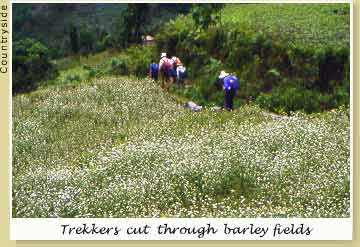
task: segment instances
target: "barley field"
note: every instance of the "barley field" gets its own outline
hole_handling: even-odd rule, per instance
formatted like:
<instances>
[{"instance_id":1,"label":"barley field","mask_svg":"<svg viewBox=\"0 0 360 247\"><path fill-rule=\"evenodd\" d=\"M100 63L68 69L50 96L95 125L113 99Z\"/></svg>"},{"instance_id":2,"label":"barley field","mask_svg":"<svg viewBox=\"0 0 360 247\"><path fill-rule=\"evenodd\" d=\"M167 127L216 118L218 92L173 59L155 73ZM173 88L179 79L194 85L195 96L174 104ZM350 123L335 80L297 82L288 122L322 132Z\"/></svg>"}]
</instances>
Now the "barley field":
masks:
<instances>
[{"instance_id":1,"label":"barley field","mask_svg":"<svg viewBox=\"0 0 360 247\"><path fill-rule=\"evenodd\" d=\"M13 124L12 209L13 217L159 217L350 217L350 130L349 109L344 108L317 114L294 113L289 116L271 114L251 104L242 106L232 112L212 111L209 107L198 113L185 109L180 101L161 89L159 85L150 81L126 77L103 77L74 86L53 87L15 96L13 100Z\"/></svg>"}]
</instances>

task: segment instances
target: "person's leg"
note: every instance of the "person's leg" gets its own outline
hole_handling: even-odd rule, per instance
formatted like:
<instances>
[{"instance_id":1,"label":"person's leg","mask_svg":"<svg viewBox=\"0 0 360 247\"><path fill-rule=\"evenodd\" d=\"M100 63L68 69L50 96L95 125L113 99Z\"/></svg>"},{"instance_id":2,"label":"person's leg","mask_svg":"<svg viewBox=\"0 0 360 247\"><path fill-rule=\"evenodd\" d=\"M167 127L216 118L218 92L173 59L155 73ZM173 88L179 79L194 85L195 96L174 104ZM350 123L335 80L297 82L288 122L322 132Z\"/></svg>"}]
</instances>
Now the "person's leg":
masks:
<instances>
[{"instance_id":1,"label":"person's leg","mask_svg":"<svg viewBox=\"0 0 360 247\"><path fill-rule=\"evenodd\" d=\"M230 95L229 91L225 90L224 93L224 108L227 110L229 110L230 104Z\"/></svg>"},{"instance_id":2,"label":"person's leg","mask_svg":"<svg viewBox=\"0 0 360 247\"><path fill-rule=\"evenodd\" d=\"M232 89L229 94L229 109L232 110L233 108L233 96L234 96L232 92Z\"/></svg>"},{"instance_id":3,"label":"person's leg","mask_svg":"<svg viewBox=\"0 0 360 247\"><path fill-rule=\"evenodd\" d=\"M175 73L175 72L173 68L169 68L169 76L171 80L171 83L174 83L175 81L175 76L176 78Z\"/></svg>"},{"instance_id":4,"label":"person's leg","mask_svg":"<svg viewBox=\"0 0 360 247\"><path fill-rule=\"evenodd\" d=\"M161 70L161 87L164 89L165 86L166 76L165 70Z\"/></svg>"},{"instance_id":5,"label":"person's leg","mask_svg":"<svg viewBox=\"0 0 360 247\"><path fill-rule=\"evenodd\" d=\"M233 110L233 101L235 94L236 91L232 89L229 93L230 93L229 106L230 109Z\"/></svg>"},{"instance_id":6,"label":"person's leg","mask_svg":"<svg viewBox=\"0 0 360 247\"><path fill-rule=\"evenodd\" d=\"M178 81L180 77L179 72L180 74L179 68L179 66L176 71L177 79Z\"/></svg>"}]
</instances>

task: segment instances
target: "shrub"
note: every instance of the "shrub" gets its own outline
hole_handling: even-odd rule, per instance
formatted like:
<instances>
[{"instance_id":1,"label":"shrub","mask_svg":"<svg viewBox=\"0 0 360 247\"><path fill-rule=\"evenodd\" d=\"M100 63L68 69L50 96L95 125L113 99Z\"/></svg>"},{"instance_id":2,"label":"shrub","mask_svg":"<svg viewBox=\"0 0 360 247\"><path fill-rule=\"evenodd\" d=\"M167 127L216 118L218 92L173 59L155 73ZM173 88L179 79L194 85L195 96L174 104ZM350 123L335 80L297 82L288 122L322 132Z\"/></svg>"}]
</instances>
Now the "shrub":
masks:
<instances>
[{"instance_id":1,"label":"shrub","mask_svg":"<svg viewBox=\"0 0 360 247\"><path fill-rule=\"evenodd\" d=\"M97 73L97 70L96 70L92 68L88 71L88 77L91 78L95 77Z\"/></svg>"},{"instance_id":2,"label":"shrub","mask_svg":"<svg viewBox=\"0 0 360 247\"><path fill-rule=\"evenodd\" d=\"M66 76L63 82L64 84L68 84L76 82L80 82L81 81L81 77L77 74L70 74Z\"/></svg>"},{"instance_id":3,"label":"shrub","mask_svg":"<svg viewBox=\"0 0 360 247\"><path fill-rule=\"evenodd\" d=\"M256 103L260 106L274 112L285 112L289 113L293 111L301 110L307 113L319 112L323 110L327 110L343 105L348 106L350 98L349 95L349 91L344 87L339 87L335 89L333 93L325 93L314 90L306 89L298 86L296 87L278 88L270 93L261 93L256 99Z\"/></svg>"},{"instance_id":4,"label":"shrub","mask_svg":"<svg viewBox=\"0 0 360 247\"><path fill-rule=\"evenodd\" d=\"M80 36L79 34L80 42L80 48L83 54L86 54L92 51L93 51L94 46L95 42L95 36L93 32L89 30L90 29L86 26L82 26L80 29Z\"/></svg>"},{"instance_id":5,"label":"shrub","mask_svg":"<svg viewBox=\"0 0 360 247\"><path fill-rule=\"evenodd\" d=\"M97 52L101 52L105 50L106 48L106 47L103 42L96 42L95 45L95 51Z\"/></svg>"},{"instance_id":6,"label":"shrub","mask_svg":"<svg viewBox=\"0 0 360 247\"><path fill-rule=\"evenodd\" d=\"M39 84L41 80L54 78L58 72L50 61L49 51L47 47L40 42L33 39L28 38L13 43L13 77L12 92L14 93L32 90L36 88Z\"/></svg>"},{"instance_id":7,"label":"shrub","mask_svg":"<svg viewBox=\"0 0 360 247\"><path fill-rule=\"evenodd\" d=\"M111 61L110 66L111 64L110 72L111 74L120 75L127 75L128 73L128 67L127 63L123 60L117 58L113 58Z\"/></svg>"},{"instance_id":8,"label":"shrub","mask_svg":"<svg viewBox=\"0 0 360 247\"><path fill-rule=\"evenodd\" d=\"M138 77L144 77L148 74L149 66L151 62L152 58L156 57L155 56L153 48L148 46L143 47L141 46L133 46L128 49L127 48L126 54L129 58L127 62L128 62L129 70L130 73Z\"/></svg>"}]
</instances>

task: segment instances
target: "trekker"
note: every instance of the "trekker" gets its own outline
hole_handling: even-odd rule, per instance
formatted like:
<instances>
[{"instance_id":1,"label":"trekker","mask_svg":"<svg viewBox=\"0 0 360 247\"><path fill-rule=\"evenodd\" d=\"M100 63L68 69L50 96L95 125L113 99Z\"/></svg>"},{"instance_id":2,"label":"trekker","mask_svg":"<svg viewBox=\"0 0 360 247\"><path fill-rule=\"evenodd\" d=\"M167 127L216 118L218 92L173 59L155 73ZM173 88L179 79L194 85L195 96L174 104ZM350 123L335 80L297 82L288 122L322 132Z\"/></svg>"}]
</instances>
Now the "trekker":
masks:
<instances>
[{"instance_id":1,"label":"trekker","mask_svg":"<svg viewBox=\"0 0 360 247\"><path fill-rule=\"evenodd\" d=\"M161 73L162 77L162 86L164 89L164 81L168 82L167 81L172 77L174 78L175 77L173 72L172 69L172 60L168 58L166 53L162 53L161 56L161 58L159 64L159 69Z\"/></svg>"},{"instance_id":2,"label":"trekker","mask_svg":"<svg viewBox=\"0 0 360 247\"><path fill-rule=\"evenodd\" d=\"M155 63L154 60L152 60L150 66L149 77L154 80L157 81L158 79L158 72L159 68L158 64Z\"/></svg>"},{"instance_id":3,"label":"trekker","mask_svg":"<svg viewBox=\"0 0 360 247\"><path fill-rule=\"evenodd\" d=\"M224 94L224 108L229 111L233 109L233 99L237 90L239 89L239 85L238 80L236 77L229 74L224 71L221 71L219 78L221 81L223 86Z\"/></svg>"},{"instance_id":4,"label":"trekker","mask_svg":"<svg viewBox=\"0 0 360 247\"><path fill-rule=\"evenodd\" d=\"M186 75L186 69L183 65L179 65L176 69L177 77L177 81L178 83L182 82Z\"/></svg>"},{"instance_id":5,"label":"trekker","mask_svg":"<svg viewBox=\"0 0 360 247\"><path fill-rule=\"evenodd\" d=\"M180 59L178 57L174 56L170 59L172 60L174 70L176 71L177 67L181 65L182 65L182 63Z\"/></svg>"},{"instance_id":6,"label":"trekker","mask_svg":"<svg viewBox=\"0 0 360 247\"><path fill-rule=\"evenodd\" d=\"M183 65L181 61L178 57L174 56L172 58L174 71L176 71L176 79L177 83L180 83L185 76L186 74L186 69Z\"/></svg>"}]
</instances>

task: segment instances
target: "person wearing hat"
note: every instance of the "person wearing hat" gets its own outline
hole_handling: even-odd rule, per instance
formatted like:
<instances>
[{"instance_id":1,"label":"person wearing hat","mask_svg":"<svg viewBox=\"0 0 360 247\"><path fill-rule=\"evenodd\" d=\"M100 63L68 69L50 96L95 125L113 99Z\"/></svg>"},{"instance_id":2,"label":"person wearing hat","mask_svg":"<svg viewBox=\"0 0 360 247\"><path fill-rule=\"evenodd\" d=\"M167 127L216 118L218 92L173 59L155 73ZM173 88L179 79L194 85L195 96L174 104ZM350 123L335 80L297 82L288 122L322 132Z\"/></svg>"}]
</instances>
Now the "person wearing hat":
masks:
<instances>
[{"instance_id":1,"label":"person wearing hat","mask_svg":"<svg viewBox=\"0 0 360 247\"><path fill-rule=\"evenodd\" d=\"M236 89L237 91L239 88L238 80L236 77L229 74L224 71L221 71L219 77L222 83L224 92L224 108L227 110L232 110L233 108L233 99L236 93Z\"/></svg>"},{"instance_id":2,"label":"person wearing hat","mask_svg":"<svg viewBox=\"0 0 360 247\"><path fill-rule=\"evenodd\" d=\"M162 86L164 89L164 81L168 81L169 77L170 79L171 74L172 60L168 58L167 59L167 55L164 51L160 56L161 58L159 62L159 69L161 73L162 77Z\"/></svg>"}]
</instances>

